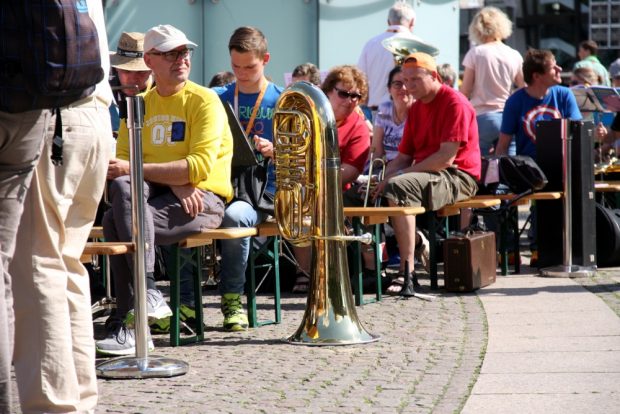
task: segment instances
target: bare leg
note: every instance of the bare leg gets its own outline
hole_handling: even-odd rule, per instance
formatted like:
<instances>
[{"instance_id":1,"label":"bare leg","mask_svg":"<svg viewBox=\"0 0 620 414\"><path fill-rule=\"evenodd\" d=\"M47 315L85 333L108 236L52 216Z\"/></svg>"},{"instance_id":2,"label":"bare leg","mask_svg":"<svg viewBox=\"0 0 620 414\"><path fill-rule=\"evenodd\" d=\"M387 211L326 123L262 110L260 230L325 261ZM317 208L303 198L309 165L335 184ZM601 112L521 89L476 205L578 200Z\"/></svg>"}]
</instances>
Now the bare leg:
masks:
<instances>
[{"instance_id":1,"label":"bare leg","mask_svg":"<svg viewBox=\"0 0 620 414\"><path fill-rule=\"evenodd\" d=\"M410 270L412 270L414 265L414 257L416 241L416 217L412 215L413 216L403 216L391 217L392 222L397 242L398 243L401 260L399 269L400 273L404 273L405 269L405 262L408 261ZM389 200L389 206L397 206L397 204L391 200Z\"/></svg>"}]
</instances>

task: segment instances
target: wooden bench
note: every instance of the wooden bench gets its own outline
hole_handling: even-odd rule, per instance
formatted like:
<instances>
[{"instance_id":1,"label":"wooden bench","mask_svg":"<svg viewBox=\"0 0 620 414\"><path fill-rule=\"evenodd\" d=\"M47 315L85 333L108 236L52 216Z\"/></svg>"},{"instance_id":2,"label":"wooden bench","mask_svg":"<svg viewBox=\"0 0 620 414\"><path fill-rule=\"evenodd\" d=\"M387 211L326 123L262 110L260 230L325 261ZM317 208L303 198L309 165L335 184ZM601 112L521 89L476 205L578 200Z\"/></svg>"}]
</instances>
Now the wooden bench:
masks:
<instances>
[{"instance_id":1,"label":"wooden bench","mask_svg":"<svg viewBox=\"0 0 620 414\"><path fill-rule=\"evenodd\" d=\"M87 242L81 256L81 262L89 262L91 257L94 255L115 255L131 253L135 250L132 242L113 242L91 241Z\"/></svg>"},{"instance_id":2,"label":"wooden bench","mask_svg":"<svg viewBox=\"0 0 620 414\"><path fill-rule=\"evenodd\" d=\"M596 192L620 192L620 181L595 181L594 187Z\"/></svg>"},{"instance_id":3,"label":"wooden bench","mask_svg":"<svg viewBox=\"0 0 620 414\"><path fill-rule=\"evenodd\" d=\"M519 274L521 265L519 240L520 232L518 221L518 206L529 204L532 201L539 201L558 200L562 198L562 192L535 192L514 200L517 194L483 195L477 195L471 199L484 200L492 198L498 198L503 201L511 202L509 206L505 209L505 214L500 215L500 230L499 235L500 239L501 271L502 275L508 275L508 244L507 237L509 224L512 224L513 236L513 244L515 273Z\"/></svg>"},{"instance_id":4,"label":"wooden bench","mask_svg":"<svg viewBox=\"0 0 620 414\"><path fill-rule=\"evenodd\" d=\"M388 222L389 217L394 216L402 216L423 214L426 210L422 207L344 207L344 215L352 218L353 225L356 236L362 234L362 225L374 225L372 246L373 245L375 260L375 270L377 287L376 294L374 299L364 300L363 293L363 282L362 250L360 242L354 243L354 259L352 264L352 274L358 276L353 278L353 288L355 296L355 304L359 306L369 303L377 302L382 300L381 253L381 242L380 225Z\"/></svg>"},{"instance_id":5,"label":"wooden bench","mask_svg":"<svg viewBox=\"0 0 620 414\"><path fill-rule=\"evenodd\" d=\"M257 231L257 236L252 238L249 261L250 273L246 288L248 319L250 327L258 327L270 324L276 324L281 322L281 300L280 277L280 257L282 253L281 249L282 245L279 230L276 222L272 220L261 223L256 227ZM273 270L274 282L274 319L259 320L258 315L256 297L256 293L259 286L270 275ZM257 286L256 274L258 269L267 269L261 281ZM268 264L257 264L257 260L262 256L267 258ZM269 238L266 242L259 241L258 238Z\"/></svg>"},{"instance_id":6,"label":"wooden bench","mask_svg":"<svg viewBox=\"0 0 620 414\"><path fill-rule=\"evenodd\" d=\"M206 229L201 232L188 237L171 246L167 272L170 279L170 306L173 314L170 319L170 344L174 347L189 343L204 341L203 305L202 296L202 268L200 247L211 244L216 240L241 238L254 236L258 233L255 227L248 228L228 228ZM181 338L180 333L180 280L181 270L186 264L190 264L193 270L193 285L196 320L194 335L187 337Z\"/></svg>"},{"instance_id":7,"label":"wooden bench","mask_svg":"<svg viewBox=\"0 0 620 414\"><path fill-rule=\"evenodd\" d=\"M104 277L103 283L106 293L105 297L99 299L91 304L91 310L93 319L106 312L115 308L116 304L111 292L109 256L130 253L134 252L134 246L132 242L107 242L103 241L103 232L102 227L92 227L89 237L92 241L87 242L81 256L81 263L92 263L94 270L98 265L99 256L103 256L103 262L100 268Z\"/></svg>"},{"instance_id":8,"label":"wooden bench","mask_svg":"<svg viewBox=\"0 0 620 414\"><path fill-rule=\"evenodd\" d=\"M217 240L227 240L252 237L254 246L254 238L258 236L270 237L279 235L275 223L268 223L253 227L246 227L207 229L186 238L171 246L171 252L172 262L169 268L171 308L173 313L170 328L170 342L172 347L188 343L199 342L204 340L203 308L201 283L202 279L202 270L200 254L200 247L210 244ZM248 319L250 327L255 327L273 323L280 323L281 317L279 282L279 270L277 250L279 246L278 237L274 237L274 247L269 257L274 259L276 287L274 295L275 321L257 321L256 297L255 260L261 254L265 254L265 250L258 252L251 249L249 261L251 272L247 290ZM196 313L196 330L193 336L180 338L180 271L188 262L194 270L194 298ZM190 249L188 252L182 249Z\"/></svg>"}]
</instances>

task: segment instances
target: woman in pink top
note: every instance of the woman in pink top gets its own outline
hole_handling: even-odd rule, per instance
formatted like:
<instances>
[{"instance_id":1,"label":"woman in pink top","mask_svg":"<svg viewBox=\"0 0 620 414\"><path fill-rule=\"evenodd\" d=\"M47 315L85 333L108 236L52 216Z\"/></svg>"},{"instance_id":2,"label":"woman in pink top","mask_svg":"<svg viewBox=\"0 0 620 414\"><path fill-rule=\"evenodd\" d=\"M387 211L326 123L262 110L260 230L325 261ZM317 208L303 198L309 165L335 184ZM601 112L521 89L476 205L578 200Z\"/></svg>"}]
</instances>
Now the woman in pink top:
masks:
<instances>
[{"instance_id":1,"label":"woman in pink top","mask_svg":"<svg viewBox=\"0 0 620 414\"><path fill-rule=\"evenodd\" d=\"M494 7L484 7L474 17L469 27L469 40L476 45L468 51L463 61L464 73L460 91L469 98L476 112L478 122L480 147L482 156L489 155L498 139L504 105L516 85L517 89L524 86L522 70L523 57L518 52L501 42L512 34L512 23L502 11ZM514 155L515 151L515 145L513 140L508 152Z\"/></svg>"}]
</instances>

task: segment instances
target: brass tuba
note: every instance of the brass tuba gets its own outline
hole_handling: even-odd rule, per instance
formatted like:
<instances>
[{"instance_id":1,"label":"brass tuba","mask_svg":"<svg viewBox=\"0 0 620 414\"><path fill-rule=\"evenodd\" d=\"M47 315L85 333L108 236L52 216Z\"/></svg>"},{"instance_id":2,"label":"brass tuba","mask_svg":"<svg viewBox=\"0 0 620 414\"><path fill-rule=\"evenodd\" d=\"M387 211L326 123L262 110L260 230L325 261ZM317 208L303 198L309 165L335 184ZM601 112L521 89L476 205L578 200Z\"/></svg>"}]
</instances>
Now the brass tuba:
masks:
<instances>
[{"instance_id":1,"label":"brass tuba","mask_svg":"<svg viewBox=\"0 0 620 414\"><path fill-rule=\"evenodd\" d=\"M381 42L383 47L393 54L396 65L401 65L405 57L414 52L423 52L435 57L439 54L439 50L435 47L422 41L422 40L418 38L402 37L397 35L385 39Z\"/></svg>"},{"instance_id":2,"label":"brass tuba","mask_svg":"<svg viewBox=\"0 0 620 414\"><path fill-rule=\"evenodd\" d=\"M364 343L379 340L378 336L370 334L361 326L353 303L347 262L346 241L370 242L371 236L344 236L344 220L340 172L340 159L335 118L330 103L321 90L307 82L297 82L286 89L278 99L273 116L273 135L276 176L275 213L280 233L292 244L300 246L312 245L312 262L309 291L303 320L296 333L287 339L289 343L309 345L340 345Z\"/></svg>"}]
</instances>

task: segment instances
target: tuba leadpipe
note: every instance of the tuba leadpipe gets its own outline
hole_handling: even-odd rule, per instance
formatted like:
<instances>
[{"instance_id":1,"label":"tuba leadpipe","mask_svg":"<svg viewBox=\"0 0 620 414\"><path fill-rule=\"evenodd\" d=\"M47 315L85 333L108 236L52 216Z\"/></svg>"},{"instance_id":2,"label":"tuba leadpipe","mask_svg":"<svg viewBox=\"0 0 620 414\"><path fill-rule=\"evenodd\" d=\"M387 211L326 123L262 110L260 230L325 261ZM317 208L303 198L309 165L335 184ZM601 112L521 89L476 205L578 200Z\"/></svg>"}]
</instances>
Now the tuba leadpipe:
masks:
<instances>
[{"instance_id":1,"label":"tuba leadpipe","mask_svg":"<svg viewBox=\"0 0 620 414\"><path fill-rule=\"evenodd\" d=\"M340 160L336 124L331 105L321 90L307 82L297 82L286 89L279 98L274 111L273 127L274 158L276 173L276 192L274 202L275 217L281 234L294 245L311 247L312 260L309 291L302 323L294 334L286 340L293 344L318 345L340 345L373 342L379 338L367 332L360 323L353 302L348 269L345 240L361 241L359 236L346 236L344 230L344 219L340 173Z\"/></svg>"}]
</instances>

